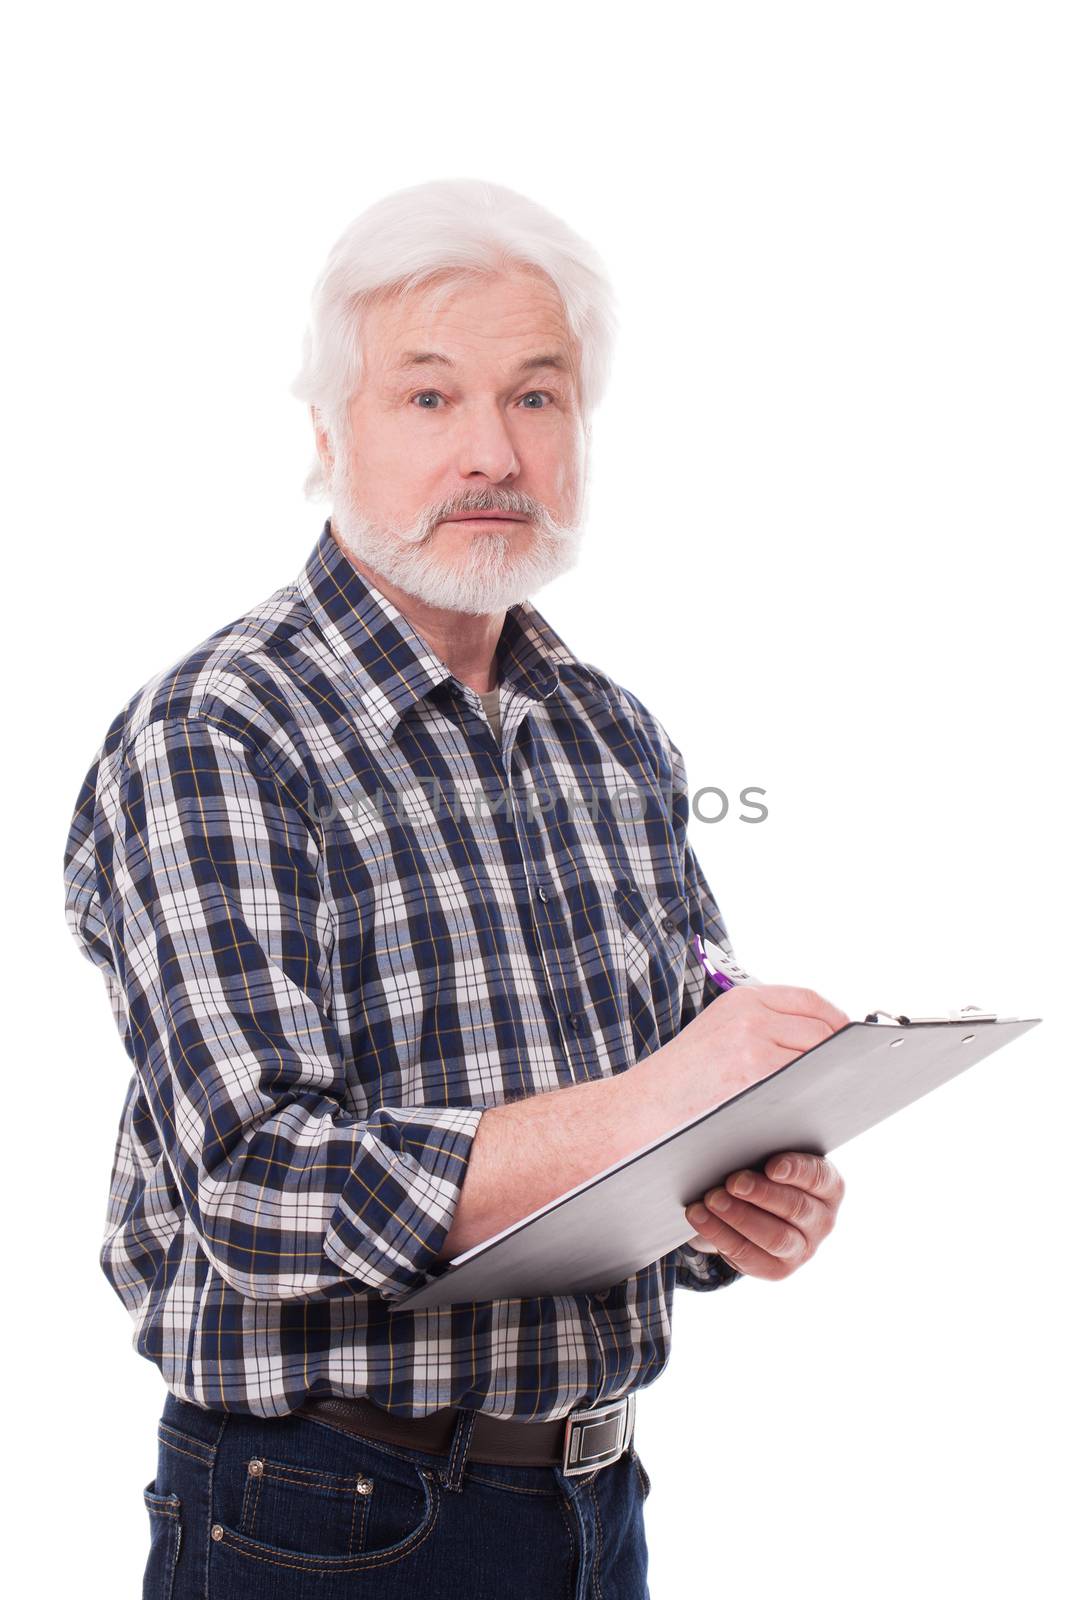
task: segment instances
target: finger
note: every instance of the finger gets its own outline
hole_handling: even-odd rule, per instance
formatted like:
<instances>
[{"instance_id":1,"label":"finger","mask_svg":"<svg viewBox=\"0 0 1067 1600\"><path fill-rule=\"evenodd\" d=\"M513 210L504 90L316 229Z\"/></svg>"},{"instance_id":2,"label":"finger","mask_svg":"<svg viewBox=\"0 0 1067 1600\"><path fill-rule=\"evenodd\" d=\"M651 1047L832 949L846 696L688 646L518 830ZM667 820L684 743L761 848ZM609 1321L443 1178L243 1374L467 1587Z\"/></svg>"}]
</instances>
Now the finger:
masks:
<instances>
[{"instance_id":1,"label":"finger","mask_svg":"<svg viewBox=\"0 0 1067 1600\"><path fill-rule=\"evenodd\" d=\"M724 1185L730 1197L783 1219L799 1230L811 1241L819 1241L828 1234L834 1224L834 1212L830 1205L799 1186L776 1183L748 1168L728 1175Z\"/></svg>"},{"instance_id":2,"label":"finger","mask_svg":"<svg viewBox=\"0 0 1067 1600\"><path fill-rule=\"evenodd\" d=\"M752 1242L768 1254L790 1264L796 1264L807 1256L819 1240L816 1236L809 1238L805 1230L782 1217L730 1195L726 1189L721 1187L708 1191L703 1200L710 1214L719 1218L743 1238Z\"/></svg>"},{"instance_id":3,"label":"finger","mask_svg":"<svg viewBox=\"0 0 1067 1600\"><path fill-rule=\"evenodd\" d=\"M844 1180L836 1167L824 1157L806 1152L786 1151L775 1156L764 1162L764 1171L771 1180L780 1184L790 1184L835 1206L840 1204L845 1189Z\"/></svg>"},{"instance_id":4,"label":"finger","mask_svg":"<svg viewBox=\"0 0 1067 1600\"><path fill-rule=\"evenodd\" d=\"M850 1018L813 989L778 985L762 985L756 997L771 1010L815 1018L827 1022L833 1032L849 1024Z\"/></svg>"},{"instance_id":5,"label":"finger","mask_svg":"<svg viewBox=\"0 0 1067 1600\"><path fill-rule=\"evenodd\" d=\"M718 1252L738 1270L749 1276L776 1279L783 1277L793 1270L793 1265L769 1254L752 1241L736 1231L712 1213L704 1223L696 1224L690 1218L690 1225L697 1227L700 1239L704 1241L704 1248Z\"/></svg>"},{"instance_id":6,"label":"finger","mask_svg":"<svg viewBox=\"0 0 1067 1600\"><path fill-rule=\"evenodd\" d=\"M813 1048L832 1035L833 1031L828 1023L816 1019L776 1012L768 1019L767 1026L774 1043L792 1052L791 1059Z\"/></svg>"},{"instance_id":7,"label":"finger","mask_svg":"<svg viewBox=\"0 0 1067 1600\"><path fill-rule=\"evenodd\" d=\"M707 1255L717 1255L730 1266L735 1266L734 1262L730 1261L723 1248L716 1246L699 1235L695 1235L684 1241L686 1247L696 1252Z\"/></svg>"},{"instance_id":8,"label":"finger","mask_svg":"<svg viewBox=\"0 0 1067 1600\"><path fill-rule=\"evenodd\" d=\"M782 1046L769 1040L764 1040L760 1051L762 1076L767 1077L794 1061L802 1051L797 1047Z\"/></svg>"},{"instance_id":9,"label":"finger","mask_svg":"<svg viewBox=\"0 0 1067 1600\"><path fill-rule=\"evenodd\" d=\"M728 1266L738 1271L742 1270L735 1262L730 1259L723 1248L718 1248L699 1236L696 1235L684 1242L687 1248L704 1255L715 1255Z\"/></svg>"}]
</instances>

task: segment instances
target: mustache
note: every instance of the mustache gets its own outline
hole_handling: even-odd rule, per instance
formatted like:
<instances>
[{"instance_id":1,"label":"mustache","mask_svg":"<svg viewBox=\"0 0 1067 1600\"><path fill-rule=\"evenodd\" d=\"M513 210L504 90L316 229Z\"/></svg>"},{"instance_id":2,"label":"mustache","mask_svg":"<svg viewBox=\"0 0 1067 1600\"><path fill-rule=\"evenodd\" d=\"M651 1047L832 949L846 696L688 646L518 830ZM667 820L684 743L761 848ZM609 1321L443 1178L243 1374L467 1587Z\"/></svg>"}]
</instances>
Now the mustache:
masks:
<instances>
[{"instance_id":1,"label":"mustache","mask_svg":"<svg viewBox=\"0 0 1067 1600\"><path fill-rule=\"evenodd\" d=\"M496 490L487 488L455 499L436 512L439 518L490 511L496 511L517 516L531 516L539 514L542 509L531 497L516 491Z\"/></svg>"},{"instance_id":2,"label":"mustache","mask_svg":"<svg viewBox=\"0 0 1067 1600\"><path fill-rule=\"evenodd\" d=\"M427 511L421 515L409 529L396 531L402 542L418 545L428 542L445 518L495 511L528 519L536 531L551 537L559 533L558 525L544 507L526 495L504 491L484 491Z\"/></svg>"}]
</instances>

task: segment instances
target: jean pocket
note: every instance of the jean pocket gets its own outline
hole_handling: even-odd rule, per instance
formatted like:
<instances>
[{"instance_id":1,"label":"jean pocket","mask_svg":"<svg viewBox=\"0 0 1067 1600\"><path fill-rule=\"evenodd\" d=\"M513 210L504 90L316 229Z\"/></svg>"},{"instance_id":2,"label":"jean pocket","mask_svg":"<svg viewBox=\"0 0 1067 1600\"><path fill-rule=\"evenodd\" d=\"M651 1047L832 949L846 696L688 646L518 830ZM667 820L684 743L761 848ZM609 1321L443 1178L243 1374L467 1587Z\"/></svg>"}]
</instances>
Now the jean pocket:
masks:
<instances>
[{"instance_id":1,"label":"jean pocket","mask_svg":"<svg viewBox=\"0 0 1067 1600\"><path fill-rule=\"evenodd\" d=\"M651 1483L643 1463L635 1448L632 1452L633 1463L636 1470L641 1496L642 1503L647 1500L651 1487Z\"/></svg>"},{"instance_id":2,"label":"jean pocket","mask_svg":"<svg viewBox=\"0 0 1067 1600\"><path fill-rule=\"evenodd\" d=\"M349 1453L351 1471L341 1474L263 1454L250 1455L241 1462L243 1489L217 1482L219 1516L211 1530L216 1560L224 1555L322 1575L354 1573L399 1562L419 1548L434 1530L440 1503L435 1471L398 1456L393 1458L369 1447Z\"/></svg>"},{"instance_id":3,"label":"jean pocket","mask_svg":"<svg viewBox=\"0 0 1067 1600\"><path fill-rule=\"evenodd\" d=\"M156 1478L143 1489L143 1497L150 1524L150 1547L143 1580L142 1600L171 1600L175 1572L181 1540L181 1503L177 1494L163 1495L156 1492Z\"/></svg>"},{"instance_id":4,"label":"jean pocket","mask_svg":"<svg viewBox=\"0 0 1067 1600\"><path fill-rule=\"evenodd\" d=\"M337 1474L253 1455L245 1464L246 1477L238 1531L245 1535L314 1555L351 1555L365 1548L369 1507L377 1486L374 1477L363 1473Z\"/></svg>"}]
</instances>

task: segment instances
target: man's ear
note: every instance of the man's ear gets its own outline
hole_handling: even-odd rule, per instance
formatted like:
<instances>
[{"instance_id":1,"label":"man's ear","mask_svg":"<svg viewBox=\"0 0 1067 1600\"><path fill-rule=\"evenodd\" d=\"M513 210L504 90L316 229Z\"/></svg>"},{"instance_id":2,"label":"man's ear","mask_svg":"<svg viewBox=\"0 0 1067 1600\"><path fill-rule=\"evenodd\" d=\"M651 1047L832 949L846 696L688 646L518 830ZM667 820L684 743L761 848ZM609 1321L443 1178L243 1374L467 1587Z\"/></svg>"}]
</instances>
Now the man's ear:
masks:
<instances>
[{"instance_id":1,"label":"man's ear","mask_svg":"<svg viewBox=\"0 0 1067 1600\"><path fill-rule=\"evenodd\" d=\"M322 423L320 413L313 404L309 408L315 440L315 445L327 482L330 480L333 467L333 459L330 447L328 432Z\"/></svg>"}]
</instances>

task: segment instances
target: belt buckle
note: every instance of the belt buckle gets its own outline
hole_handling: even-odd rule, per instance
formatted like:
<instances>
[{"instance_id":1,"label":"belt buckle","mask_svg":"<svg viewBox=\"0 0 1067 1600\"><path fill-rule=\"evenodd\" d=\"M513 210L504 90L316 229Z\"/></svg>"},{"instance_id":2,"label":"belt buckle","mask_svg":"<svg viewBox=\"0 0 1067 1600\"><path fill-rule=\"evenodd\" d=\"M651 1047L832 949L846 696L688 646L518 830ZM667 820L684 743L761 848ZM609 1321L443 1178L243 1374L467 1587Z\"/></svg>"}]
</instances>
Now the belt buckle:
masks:
<instances>
[{"instance_id":1,"label":"belt buckle","mask_svg":"<svg viewBox=\"0 0 1067 1600\"><path fill-rule=\"evenodd\" d=\"M619 1459L629 1445L634 1431L637 1396L632 1392L617 1400L585 1410L572 1411L567 1418L564 1438L562 1472L568 1476L575 1476L612 1463Z\"/></svg>"}]
</instances>

